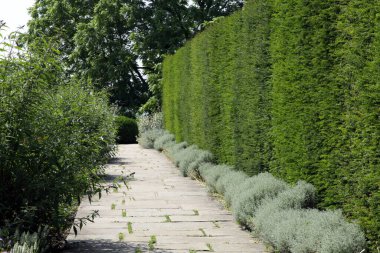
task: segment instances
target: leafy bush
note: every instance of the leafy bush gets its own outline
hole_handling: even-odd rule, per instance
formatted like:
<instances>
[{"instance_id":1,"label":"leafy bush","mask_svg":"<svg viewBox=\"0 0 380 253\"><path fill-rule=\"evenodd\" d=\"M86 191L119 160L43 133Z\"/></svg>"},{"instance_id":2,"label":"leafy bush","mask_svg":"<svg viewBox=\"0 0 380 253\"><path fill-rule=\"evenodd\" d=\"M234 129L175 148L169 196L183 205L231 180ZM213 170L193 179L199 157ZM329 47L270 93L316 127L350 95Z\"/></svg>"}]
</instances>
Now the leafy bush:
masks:
<instances>
[{"instance_id":1,"label":"leafy bush","mask_svg":"<svg viewBox=\"0 0 380 253\"><path fill-rule=\"evenodd\" d=\"M136 143L136 138L138 134L138 128L136 120L129 118L125 116L117 116L115 122L116 120L116 125L118 130L117 133L118 138L117 139L117 143L122 144L129 144Z\"/></svg>"},{"instance_id":2,"label":"leafy bush","mask_svg":"<svg viewBox=\"0 0 380 253\"><path fill-rule=\"evenodd\" d=\"M171 134L167 132L165 132L162 136L158 137L154 142L154 149L159 150L157 151L162 151L168 147L175 144L175 139L174 135Z\"/></svg>"},{"instance_id":3,"label":"leafy bush","mask_svg":"<svg viewBox=\"0 0 380 253\"><path fill-rule=\"evenodd\" d=\"M365 238L358 225L353 224L346 222L340 211L319 211L315 209L289 209L285 210L280 210L255 218L256 229L261 235L277 249L282 252L303 253L311 252L326 253L346 253L361 252L365 247Z\"/></svg>"},{"instance_id":4,"label":"leafy bush","mask_svg":"<svg viewBox=\"0 0 380 253\"><path fill-rule=\"evenodd\" d=\"M238 193L235 193L234 197L232 200L232 208L235 217L237 221L243 224L247 224L250 218L253 217L256 210L262 203L266 198L274 198L281 192L288 189L289 187L286 183L273 177L270 173L262 173L245 180L244 183L238 189Z\"/></svg>"},{"instance_id":5,"label":"leafy bush","mask_svg":"<svg viewBox=\"0 0 380 253\"><path fill-rule=\"evenodd\" d=\"M104 189L101 184L105 165L114 152L115 131L114 110L108 104L108 96L102 92L94 92L89 86L74 79L69 80L64 77L57 52L49 43L41 39L39 43L27 45L34 48L33 54L20 48L9 50L15 53L6 55L0 54L0 204L0 226L9 236L17 230L35 232L42 226L49 226L50 238L60 241L64 233L72 224L74 208L79 202L82 196L86 194L90 197Z\"/></svg>"}]
</instances>

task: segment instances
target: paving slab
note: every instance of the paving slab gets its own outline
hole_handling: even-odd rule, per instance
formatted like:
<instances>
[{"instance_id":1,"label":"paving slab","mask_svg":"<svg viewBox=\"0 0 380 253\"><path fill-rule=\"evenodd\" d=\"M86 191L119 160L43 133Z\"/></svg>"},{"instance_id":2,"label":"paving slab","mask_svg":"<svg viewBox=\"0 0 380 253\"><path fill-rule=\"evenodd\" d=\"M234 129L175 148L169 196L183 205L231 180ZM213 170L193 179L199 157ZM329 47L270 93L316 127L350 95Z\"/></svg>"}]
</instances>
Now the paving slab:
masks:
<instances>
[{"instance_id":1,"label":"paving slab","mask_svg":"<svg viewBox=\"0 0 380 253\"><path fill-rule=\"evenodd\" d=\"M106 167L108 185L119 176L135 173L133 179L118 189L107 194L103 193L101 198L94 197L91 202L84 197L78 210L77 218L84 217L94 210L99 210L99 215L93 223L88 223L76 236L72 230L69 236L67 248L62 252L66 253L87 252L152 252L163 253L170 252L174 253L193 252L244 252L248 253L269 252L261 241L251 236L248 232L242 230L234 220L230 212L224 209L223 205L212 197L203 183L182 177L179 171L165 155L154 150L143 149L138 145L119 145L117 155ZM151 242L155 238L155 243Z\"/></svg>"}]
</instances>

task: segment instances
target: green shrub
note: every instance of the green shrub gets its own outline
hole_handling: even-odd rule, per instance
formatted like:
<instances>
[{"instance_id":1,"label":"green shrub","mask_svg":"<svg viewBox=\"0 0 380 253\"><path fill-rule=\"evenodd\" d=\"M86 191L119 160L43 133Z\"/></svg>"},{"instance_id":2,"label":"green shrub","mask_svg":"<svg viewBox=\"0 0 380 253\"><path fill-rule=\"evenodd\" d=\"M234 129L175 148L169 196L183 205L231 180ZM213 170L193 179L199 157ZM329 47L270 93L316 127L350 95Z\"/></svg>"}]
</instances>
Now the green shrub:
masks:
<instances>
[{"instance_id":1,"label":"green shrub","mask_svg":"<svg viewBox=\"0 0 380 253\"><path fill-rule=\"evenodd\" d=\"M0 55L0 192L0 228L9 231L8 235L17 230L35 232L41 227L48 226L52 241L61 240L65 232L72 226L74 209L84 194L90 198L104 189L102 182L104 166L114 153L115 135L114 110L108 104L108 96L103 92L95 92L86 84L74 79L69 80L64 77L57 52L50 44L42 39L35 45L28 45L35 48L32 53L18 49L16 54Z\"/></svg>"},{"instance_id":2,"label":"green shrub","mask_svg":"<svg viewBox=\"0 0 380 253\"><path fill-rule=\"evenodd\" d=\"M154 148L154 141L166 133L165 132L163 129L150 129L152 130L147 130L143 132L140 132L140 134L138 138L137 139L138 142L143 148L152 149Z\"/></svg>"},{"instance_id":3,"label":"green shrub","mask_svg":"<svg viewBox=\"0 0 380 253\"><path fill-rule=\"evenodd\" d=\"M136 120L123 116L117 116L116 119L116 125L118 130L117 134L118 138L117 139L117 143L122 144L129 144L136 143L136 138L138 134L138 129Z\"/></svg>"},{"instance_id":4,"label":"green shrub","mask_svg":"<svg viewBox=\"0 0 380 253\"><path fill-rule=\"evenodd\" d=\"M270 173L262 173L245 180L244 182L240 187L232 200L232 209L235 217L237 221L243 224L247 224L250 218L254 216L256 210L262 203L266 198L274 198L281 192L288 189L289 187L286 183L273 177Z\"/></svg>"},{"instance_id":5,"label":"green shrub","mask_svg":"<svg viewBox=\"0 0 380 253\"><path fill-rule=\"evenodd\" d=\"M171 134L167 132L165 132L162 136L158 137L154 142L154 149L159 150L157 151L162 151L168 147L175 144L175 139L174 135Z\"/></svg>"},{"instance_id":6,"label":"green shrub","mask_svg":"<svg viewBox=\"0 0 380 253\"><path fill-rule=\"evenodd\" d=\"M326 253L346 253L361 252L365 247L365 238L358 225L347 223L341 213L337 211L333 212L328 210L324 212L313 209L306 210L300 209L288 209L286 210L280 210L255 218L256 229L261 235L277 249L282 252L303 253L311 252Z\"/></svg>"}]
</instances>

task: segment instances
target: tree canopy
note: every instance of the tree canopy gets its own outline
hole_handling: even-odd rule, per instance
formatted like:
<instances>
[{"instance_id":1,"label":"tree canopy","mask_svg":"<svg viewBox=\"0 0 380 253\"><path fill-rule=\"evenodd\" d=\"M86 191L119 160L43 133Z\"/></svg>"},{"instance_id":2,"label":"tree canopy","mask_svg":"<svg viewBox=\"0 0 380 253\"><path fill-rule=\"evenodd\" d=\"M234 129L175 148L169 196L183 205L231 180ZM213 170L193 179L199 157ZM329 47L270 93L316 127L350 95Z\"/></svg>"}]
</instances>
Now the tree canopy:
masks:
<instances>
[{"instance_id":1,"label":"tree canopy","mask_svg":"<svg viewBox=\"0 0 380 253\"><path fill-rule=\"evenodd\" d=\"M161 74L159 63L163 60L163 55L172 53L195 34L203 29L205 22L212 21L215 17L227 15L243 6L243 0L199 0L195 1L185 0L88 0L84 1L76 0L51 0L47 1L37 0L35 4L30 10L32 19L29 23L28 41L32 41L42 36L46 36L56 41L68 76L74 75L93 84L97 88L110 90L110 101L120 106L125 114L133 115L141 105L151 98L149 107L157 108L160 104L160 87L159 82Z\"/></svg>"}]
</instances>

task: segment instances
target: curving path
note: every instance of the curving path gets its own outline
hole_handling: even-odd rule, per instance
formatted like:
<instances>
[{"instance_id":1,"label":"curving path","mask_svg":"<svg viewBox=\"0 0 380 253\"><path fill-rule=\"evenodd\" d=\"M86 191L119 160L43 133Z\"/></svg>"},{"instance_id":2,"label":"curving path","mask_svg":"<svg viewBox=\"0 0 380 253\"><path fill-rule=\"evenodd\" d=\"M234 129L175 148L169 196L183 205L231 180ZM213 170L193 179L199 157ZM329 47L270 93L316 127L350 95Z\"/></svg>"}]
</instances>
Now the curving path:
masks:
<instances>
[{"instance_id":1,"label":"curving path","mask_svg":"<svg viewBox=\"0 0 380 253\"><path fill-rule=\"evenodd\" d=\"M89 223L80 231L76 237L71 233L68 238L69 243L65 253L78 252L149 252L184 252L188 253L199 252L267 252L265 246L247 232L241 230L233 220L232 215L224 209L222 205L208 194L207 190L201 183L181 176L177 168L162 154L154 150L146 150L137 145L119 145L117 157L107 166L107 173L110 179L117 177L123 173L127 174L135 172L134 179L128 183L128 188L124 186L120 189L90 203L86 200L83 201L78 211L77 217L84 217L92 210L99 210L100 217L96 218L94 223Z\"/></svg>"}]
</instances>

